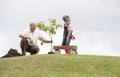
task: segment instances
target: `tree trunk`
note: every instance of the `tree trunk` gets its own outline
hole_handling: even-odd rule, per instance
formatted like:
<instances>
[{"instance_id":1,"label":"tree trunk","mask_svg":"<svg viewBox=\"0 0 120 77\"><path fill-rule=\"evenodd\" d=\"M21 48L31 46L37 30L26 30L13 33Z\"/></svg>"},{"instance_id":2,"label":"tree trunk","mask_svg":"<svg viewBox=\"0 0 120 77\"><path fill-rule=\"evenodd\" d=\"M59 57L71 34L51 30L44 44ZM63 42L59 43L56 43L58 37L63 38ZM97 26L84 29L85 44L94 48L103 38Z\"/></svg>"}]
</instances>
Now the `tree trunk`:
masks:
<instances>
[{"instance_id":1,"label":"tree trunk","mask_svg":"<svg viewBox=\"0 0 120 77\"><path fill-rule=\"evenodd\" d=\"M50 54L54 54L53 49L52 51L53 43L51 43L51 51L47 53ZM53 40L51 34L49 32L50 39Z\"/></svg>"}]
</instances>

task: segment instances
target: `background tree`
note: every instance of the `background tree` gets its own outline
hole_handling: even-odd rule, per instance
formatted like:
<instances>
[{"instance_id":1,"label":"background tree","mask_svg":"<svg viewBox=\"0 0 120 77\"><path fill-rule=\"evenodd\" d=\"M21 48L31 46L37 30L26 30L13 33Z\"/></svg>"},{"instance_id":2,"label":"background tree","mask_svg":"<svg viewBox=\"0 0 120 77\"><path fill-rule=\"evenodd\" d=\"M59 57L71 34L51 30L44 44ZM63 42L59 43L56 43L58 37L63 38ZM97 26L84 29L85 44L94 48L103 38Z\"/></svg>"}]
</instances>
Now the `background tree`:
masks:
<instances>
[{"instance_id":1,"label":"background tree","mask_svg":"<svg viewBox=\"0 0 120 77\"><path fill-rule=\"evenodd\" d=\"M39 22L38 24L38 28L43 31L44 31L49 35L51 40L53 40L52 35L55 35L56 34L56 30L61 27L62 27L62 25L57 23L56 20L56 19L49 18L48 20L49 22L47 26L44 21ZM51 51L47 53L50 54L54 53L52 50L53 42L52 44L51 42ZM43 45L43 41L41 40L44 38L40 38L41 42L41 45Z\"/></svg>"}]
</instances>

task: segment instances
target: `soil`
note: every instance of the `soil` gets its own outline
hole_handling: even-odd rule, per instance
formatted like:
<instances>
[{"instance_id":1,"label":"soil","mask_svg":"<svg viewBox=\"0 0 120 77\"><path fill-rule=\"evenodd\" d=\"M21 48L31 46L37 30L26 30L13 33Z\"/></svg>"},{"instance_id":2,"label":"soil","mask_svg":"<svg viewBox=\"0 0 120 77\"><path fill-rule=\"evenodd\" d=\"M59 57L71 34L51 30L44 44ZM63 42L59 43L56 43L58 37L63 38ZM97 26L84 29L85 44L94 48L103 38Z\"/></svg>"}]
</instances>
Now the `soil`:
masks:
<instances>
[{"instance_id":1,"label":"soil","mask_svg":"<svg viewBox=\"0 0 120 77\"><path fill-rule=\"evenodd\" d=\"M54 52L48 52L48 54L54 54Z\"/></svg>"},{"instance_id":2,"label":"soil","mask_svg":"<svg viewBox=\"0 0 120 77\"><path fill-rule=\"evenodd\" d=\"M18 56L22 56L22 54L18 53L19 52L15 49L13 49L11 48L6 55L2 56L2 58L13 57Z\"/></svg>"}]
</instances>

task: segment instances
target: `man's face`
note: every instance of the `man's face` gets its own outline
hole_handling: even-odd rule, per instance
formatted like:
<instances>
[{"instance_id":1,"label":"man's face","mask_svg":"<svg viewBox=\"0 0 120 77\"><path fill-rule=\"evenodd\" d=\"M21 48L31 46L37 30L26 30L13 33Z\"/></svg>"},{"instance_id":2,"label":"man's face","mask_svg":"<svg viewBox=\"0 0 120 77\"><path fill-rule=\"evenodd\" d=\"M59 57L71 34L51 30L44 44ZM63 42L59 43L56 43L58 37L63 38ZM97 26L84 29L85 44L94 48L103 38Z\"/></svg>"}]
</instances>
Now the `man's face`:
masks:
<instances>
[{"instance_id":1,"label":"man's face","mask_svg":"<svg viewBox=\"0 0 120 77\"><path fill-rule=\"evenodd\" d=\"M33 33L34 32L36 28L36 24L35 23L31 23L30 25L30 29Z\"/></svg>"}]
</instances>

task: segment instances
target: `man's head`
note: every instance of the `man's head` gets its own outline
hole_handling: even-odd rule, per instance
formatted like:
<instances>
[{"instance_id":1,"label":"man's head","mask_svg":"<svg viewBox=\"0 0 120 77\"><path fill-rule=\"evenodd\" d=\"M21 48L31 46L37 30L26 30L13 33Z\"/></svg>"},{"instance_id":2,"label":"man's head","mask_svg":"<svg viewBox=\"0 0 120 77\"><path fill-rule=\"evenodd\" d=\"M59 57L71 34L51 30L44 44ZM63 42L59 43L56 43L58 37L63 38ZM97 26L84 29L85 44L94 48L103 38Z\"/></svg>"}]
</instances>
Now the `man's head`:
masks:
<instances>
[{"instance_id":1,"label":"man's head","mask_svg":"<svg viewBox=\"0 0 120 77\"><path fill-rule=\"evenodd\" d=\"M31 22L30 24L30 28L31 32L34 32L37 26L38 25L34 22Z\"/></svg>"}]
</instances>

